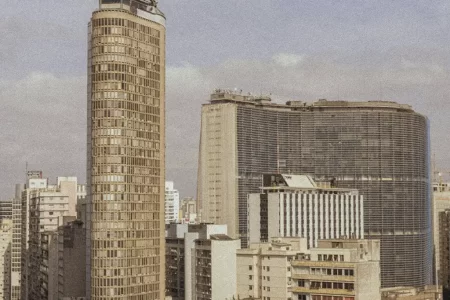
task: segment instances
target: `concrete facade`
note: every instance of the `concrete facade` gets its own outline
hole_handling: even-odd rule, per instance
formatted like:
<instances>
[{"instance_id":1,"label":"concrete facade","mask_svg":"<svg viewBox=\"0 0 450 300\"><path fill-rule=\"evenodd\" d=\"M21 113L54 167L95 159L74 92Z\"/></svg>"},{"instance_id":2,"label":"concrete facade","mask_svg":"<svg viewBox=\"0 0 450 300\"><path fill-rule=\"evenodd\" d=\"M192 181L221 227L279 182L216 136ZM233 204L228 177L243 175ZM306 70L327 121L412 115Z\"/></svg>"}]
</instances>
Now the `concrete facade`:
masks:
<instances>
[{"instance_id":1,"label":"concrete facade","mask_svg":"<svg viewBox=\"0 0 450 300\"><path fill-rule=\"evenodd\" d=\"M292 285L292 272L291 261L300 254L308 251L305 238L275 238L269 243L253 243L249 245L249 248L237 250L237 294L240 299L249 298L279 300L292 299L292 291L289 289Z\"/></svg>"},{"instance_id":2,"label":"concrete facade","mask_svg":"<svg viewBox=\"0 0 450 300\"><path fill-rule=\"evenodd\" d=\"M382 289L382 300L443 300L442 286L428 285L430 286L418 287L398 287Z\"/></svg>"},{"instance_id":3,"label":"concrete facade","mask_svg":"<svg viewBox=\"0 0 450 300\"><path fill-rule=\"evenodd\" d=\"M403 285L422 286L431 283L432 279L431 193L430 176L429 124L426 117L414 111L411 106L388 101L328 101L324 99L313 102L290 101L285 104L273 103L269 97L248 95L237 92L217 89L212 93L210 103L202 105L202 111L197 199L202 210L202 221L229 225L229 234L241 238L246 248L248 230L247 195L259 192L262 174L309 174L316 182L335 179L337 188L355 188L364 198L364 238L381 240L381 253L382 286L386 287Z\"/></svg>"},{"instance_id":4,"label":"concrete facade","mask_svg":"<svg viewBox=\"0 0 450 300\"><path fill-rule=\"evenodd\" d=\"M86 215L87 245L86 278L88 299L93 300L113 299L132 300L163 299L165 291L164 282L165 267L164 248L165 114L165 17L157 6L157 1L137 0L133 1L99 0L100 8L93 12L88 29L87 167L87 190Z\"/></svg>"},{"instance_id":5,"label":"concrete facade","mask_svg":"<svg viewBox=\"0 0 450 300\"><path fill-rule=\"evenodd\" d=\"M363 299L380 300L381 296L380 290L381 286L380 271L380 242L375 240L337 239L335 240L319 240L318 247L310 249L310 254L297 256L296 260L292 261L292 276L294 283L290 290L294 293L293 299L305 300L332 300L336 299L355 300Z\"/></svg>"}]
</instances>

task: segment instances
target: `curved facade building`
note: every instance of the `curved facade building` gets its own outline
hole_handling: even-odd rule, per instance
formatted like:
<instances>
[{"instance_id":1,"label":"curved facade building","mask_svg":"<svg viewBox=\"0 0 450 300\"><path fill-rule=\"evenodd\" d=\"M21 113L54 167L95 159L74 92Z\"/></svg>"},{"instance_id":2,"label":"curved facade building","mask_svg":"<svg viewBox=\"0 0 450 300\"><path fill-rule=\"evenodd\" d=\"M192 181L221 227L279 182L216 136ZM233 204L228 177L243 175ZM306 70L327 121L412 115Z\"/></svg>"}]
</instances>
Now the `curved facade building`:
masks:
<instances>
[{"instance_id":1,"label":"curved facade building","mask_svg":"<svg viewBox=\"0 0 450 300\"><path fill-rule=\"evenodd\" d=\"M202 221L208 221L228 224L230 234L241 237L244 247L247 242L247 194L260 192L262 173L307 174L312 176L318 181L328 181L335 179L337 187L358 189L364 197L364 218L365 238L381 239L381 253L382 287L419 286L431 283L432 263L429 164L429 135L427 118L413 111L410 106L384 101L356 102L319 100L313 103L289 102L285 105L271 103L269 98L259 98L234 94L226 91L218 90L212 96L210 103L203 106L199 168L198 195Z\"/></svg>"},{"instance_id":2,"label":"curved facade building","mask_svg":"<svg viewBox=\"0 0 450 300\"><path fill-rule=\"evenodd\" d=\"M165 131L164 117L165 107L165 17L156 5L156 1L144 0L100 0L100 9L94 12L89 27L88 80L88 136L87 173L88 177L87 206L87 299L98 300L105 299L126 300L164 299L165 282L164 257L164 181Z\"/></svg>"}]
</instances>

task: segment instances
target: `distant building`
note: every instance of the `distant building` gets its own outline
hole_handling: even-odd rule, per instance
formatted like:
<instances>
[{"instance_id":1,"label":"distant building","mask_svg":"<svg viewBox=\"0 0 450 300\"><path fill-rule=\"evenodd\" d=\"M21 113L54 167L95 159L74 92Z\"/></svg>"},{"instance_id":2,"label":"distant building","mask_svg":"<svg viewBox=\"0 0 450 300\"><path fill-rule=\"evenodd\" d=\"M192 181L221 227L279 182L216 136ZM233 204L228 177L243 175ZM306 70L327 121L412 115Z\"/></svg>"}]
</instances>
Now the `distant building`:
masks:
<instances>
[{"instance_id":1,"label":"distant building","mask_svg":"<svg viewBox=\"0 0 450 300\"><path fill-rule=\"evenodd\" d=\"M263 299L292 299L292 292L290 288L292 285L292 272L291 261L295 259L298 255L308 251L305 238L275 238L269 243L256 243L250 244L249 248L237 250L237 292L240 299L248 298Z\"/></svg>"},{"instance_id":2,"label":"distant building","mask_svg":"<svg viewBox=\"0 0 450 300\"><path fill-rule=\"evenodd\" d=\"M5 219L12 219L12 205L13 201L11 198L10 200L0 201L0 220Z\"/></svg>"},{"instance_id":3,"label":"distant building","mask_svg":"<svg viewBox=\"0 0 450 300\"><path fill-rule=\"evenodd\" d=\"M227 229L226 225L203 224L177 224L171 223L168 227L166 241L166 296L170 297L174 300L231 299L236 293L236 251L239 246L240 241L230 239L227 235Z\"/></svg>"},{"instance_id":4,"label":"distant building","mask_svg":"<svg viewBox=\"0 0 450 300\"><path fill-rule=\"evenodd\" d=\"M432 245L430 204L429 135L429 125L427 117L414 111L411 106L388 101L330 101L323 99L313 102L289 101L285 104L273 102L269 96L253 95L230 90L216 89L212 94L209 102L202 106L197 200L202 214L201 221L228 225L229 235L242 239L243 247L247 246L248 221L247 206L248 194L259 193L262 174L309 174L318 182L335 179L335 187L357 189L364 198L364 238L381 240L381 267L383 287L400 286L421 286L432 283Z\"/></svg>"},{"instance_id":5,"label":"distant building","mask_svg":"<svg viewBox=\"0 0 450 300\"><path fill-rule=\"evenodd\" d=\"M0 221L0 283L0 299L11 300L11 259L12 225L12 220L9 218L5 218Z\"/></svg>"},{"instance_id":6,"label":"distant building","mask_svg":"<svg viewBox=\"0 0 450 300\"><path fill-rule=\"evenodd\" d=\"M331 299L360 300L381 300L380 288L381 284L380 273L380 242L375 240L336 239L334 240L319 240L318 247L310 249L310 254L300 255L291 263L293 283L291 290L293 294L293 299L304 300L327 300Z\"/></svg>"},{"instance_id":7,"label":"distant building","mask_svg":"<svg viewBox=\"0 0 450 300\"><path fill-rule=\"evenodd\" d=\"M177 222L179 221L179 217L180 203L179 194L178 190L174 189L174 182L170 181L166 181L165 186L165 223L168 224L172 222Z\"/></svg>"},{"instance_id":8,"label":"distant building","mask_svg":"<svg viewBox=\"0 0 450 300\"><path fill-rule=\"evenodd\" d=\"M181 218L182 223L195 223L197 220L198 215L197 212L197 205L196 200L191 197L186 197L181 200L181 206L180 210Z\"/></svg>"},{"instance_id":9,"label":"distant building","mask_svg":"<svg viewBox=\"0 0 450 300\"><path fill-rule=\"evenodd\" d=\"M11 300L20 300L21 292L21 282L22 244L22 196L23 184L15 184L15 195L13 199L12 214L12 242L11 251L11 271L10 292Z\"/></svg>"},{"instance_id":10,"label":"distant building","mask_svg":"<svg viewBox=\"0 0 450 300\"><path fill-rule=\"evenodd\" d=\"M429 285L422 287L401 287L385 288L381 290L382 296L381 300L443 300L442 286Z\"/></svg>"},{"instance_id":11,"label":"distant building","mask_svg":"<svg viewBox=\"0 0 450 300\"><path fill-rule=\"evenodd\" d=\"M250 243L268 242L271 237L293 237L297 236L307 238L308 247L317 246L317 240L338 238L346 236L360 239L364 237L364 222L363 197L354 189L322 187L315 183L310 176L300 175L274 174L264 174L262 178L263 185L261 194L250 194L248 198L248 231L247 236Z\"/></svg>"}]
</instances>

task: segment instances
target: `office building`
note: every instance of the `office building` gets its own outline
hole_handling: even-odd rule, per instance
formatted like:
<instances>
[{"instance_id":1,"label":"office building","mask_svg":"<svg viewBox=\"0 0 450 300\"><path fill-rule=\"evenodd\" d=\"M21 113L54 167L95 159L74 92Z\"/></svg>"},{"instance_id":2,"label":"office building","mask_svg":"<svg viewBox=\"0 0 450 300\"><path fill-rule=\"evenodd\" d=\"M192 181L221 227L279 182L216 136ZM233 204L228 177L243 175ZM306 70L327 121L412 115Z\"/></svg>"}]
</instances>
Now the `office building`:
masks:
<instances>
[{"instance_id":1,"label":"office building","mask_svg":"<svg viewBox=\"0 0 450 300\"><path fill-rule=\"evenodd\" d=\"M312 103L290 101L285 104L274 104L269 97L243 95L235 92L216 90L211 96L211 102L203 105L202 110L198 183L198 201L202 214L201 221L229 225L229 235L242 238L244 248L247 240L247 195L259 192L262 174L303 174L312 176L317 182L335 180L335 187L357 189L364 198L364 222L365 238L381 240L381 260L382 286L421 286L431 283L432 265L431 209L429 167L429 129L427 117L417 113L409 106L386 101L353 102L320 100Z\"/></svg>"},{"instance_id":2,"label":"office building","mask_svg":"<svg viewBox=\"0 0 450 300\"><path fill-rule=\"evenodd\" d=\"M178 190L174 189L174 183L171 181L166 181L165 184L165 223L168 224L172 222L177 222L179 221L179 217L180 203L179 194Z\"/></svg>"},{"instance_id":3,"label":"office building","mask_svg":"<svg viewBox=\"0 0 450 300\"><path fill-rule=\"evenodd\" d=\"M291 261L297 257L297 255L306 253L308 250L305 238L277 238L265 243L251 243L248 248L237 250L237 292L240 299L250 298L261 299L293 299L292 291L289 290L292 285L292 274Z\"/></svg>"},{"instance_id":4,"label":"office building","mask_svg":"<svg viewBox=\"0 0 450 300\"><path fill-rule=\"evenodd\" d=\"M99 0L99 9L93 12L88 31L88 98L87 121L88 126L87 149L87 201L86 208L87 252L86 275L88 300L110 299L144 300L151 299L163 299L165 290L164 283L164 241L165 139L165 18L157 6L157 0Z\"/></svg>"},{"instance_id":5,"label":"office building","mask_svg":"<svg viewBox=\"0 0 450 300\"><path fill-rule=\"evenodd\" d=\"M181 200L181 202L180 215L182 224L183 223L189 223L191 224L196 223L197 219L197 204L196 200L191 197L186 197Z\"/></svg>"},{"instance_id":6,"label":"office building","mask_svg":"<svg viewBox=\"0 0 450 300\"><path fill-rule=\"evenodd\" d=\"M361 299L380 300L381 298L380 287L381 283L380 278L380 242L376 240L336 239L334 240L319 240L318 247L310 249L310 254L300 255L291 263L293 284L291 290L293 294L293 299L306 300L357 300Z\"/></svg>"},{"instance_id":7,"label":"office building","mask_svg":"<svg viewBox=\"0 0 450 300\"><path fill-rule=\"evenodd\" d=\"M382 296L381 300L443 300L442 286L430 285L422 287L400 287L386 288L381 290Z\"/></svg>"},{"instance_id":8,"label":"office building","mask_svg":"<svg viewBox=\"0 0 450 300\"><path fill-rule=\"evenodd\" d=\"M359 195L357 190L341 188L321 187L309 176L302 175L264 174L262 178L263 185L260 194L250 194L248 198L248 231L247 238L250 243L266 242L275 237L306 237L308 247L316 247L318 239L329 239L347 237L362 239L364 235L363 197Z\"/></svg>"},{"instance_id":9,"label":"office building","mask_svg":"<svg viewBox=\"0 0 450 300\"><path fill-rule=\"evenodd\" d=\"M11 299L11 256L12 252L11 248L12 238L12 220L9 218L5 218L0 220L0 276L0 299L3 299L7 300Z\"/></svg>"},{"instance_id":10,"label":"office building","mask_svg":"<svg viewBox=\"0 0 450 300\"><path fill-rule=\"evenodd\" d=\"M170 297L174 300L211 299L230 299L235 296L236 286L236 248L239 244L239 241L230 239L227 235L227 225L201 224L177 224L173 223L167 226L166 249L166 296ZM228 291L225 291L220 284L220 280L222 280L222 285L228 285ZM213 276L206 280L204 276Z\"/></svg>"}]
</instances>

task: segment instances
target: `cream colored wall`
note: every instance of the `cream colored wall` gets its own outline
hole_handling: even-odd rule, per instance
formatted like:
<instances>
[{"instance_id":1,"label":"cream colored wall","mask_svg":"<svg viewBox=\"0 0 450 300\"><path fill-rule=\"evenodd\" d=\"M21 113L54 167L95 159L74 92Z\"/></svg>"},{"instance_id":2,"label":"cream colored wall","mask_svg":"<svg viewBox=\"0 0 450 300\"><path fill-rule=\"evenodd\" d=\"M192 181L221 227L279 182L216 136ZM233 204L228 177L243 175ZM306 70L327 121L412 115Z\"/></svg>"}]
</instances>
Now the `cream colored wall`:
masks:
<instances>
[{"instance_id":1,"label":"cream colored wall","mask_svg":"<svg viewBox=\"0 0 450 300\"><path fill-rule=\"evenodd\" d=\"M236 295L237 290L236 275L236 255L237 249L240 249L240 240L211 240L211 300L221 300L237 298Z\"/></svg>"},{"instance_id":2,"label":"cream colored wall","mask_svg":"<svg viewBox=\"0 0 450 300\"><path fill-rule=\"evenodd\" d=\"M238 216L237 193L237 144L236 140L237 132L237 108L235 104L226 103L228 104L203 105L202 110L201 139L200 151L199 184L199 202L201 206L201 221L212 222L216 224L227 224L228 228L228 234L234 238L238 238Z\"/></svg>"},{"instance_id":3,"label":"cream colored wall","mask_svg":"<svg viewBox=\"0 0 450 300\"><path fill-rule=\"evenodd\" d=\"M450 192L434 192L433 195L433 235L435 254L435 260L437 272L440 268L440 256L439 235L439 216L438 218L439 213L445 211L446 209L450 209Z\"/></svg>"}]
</instances>

